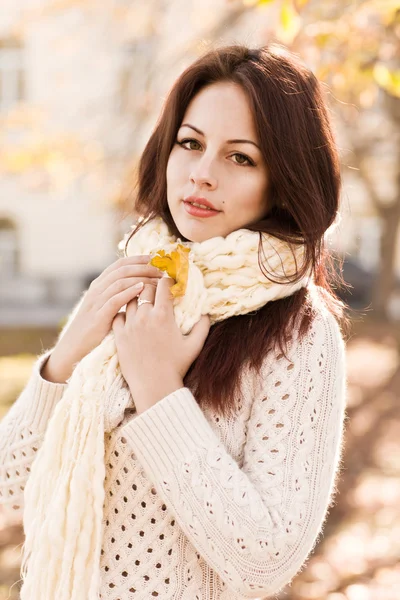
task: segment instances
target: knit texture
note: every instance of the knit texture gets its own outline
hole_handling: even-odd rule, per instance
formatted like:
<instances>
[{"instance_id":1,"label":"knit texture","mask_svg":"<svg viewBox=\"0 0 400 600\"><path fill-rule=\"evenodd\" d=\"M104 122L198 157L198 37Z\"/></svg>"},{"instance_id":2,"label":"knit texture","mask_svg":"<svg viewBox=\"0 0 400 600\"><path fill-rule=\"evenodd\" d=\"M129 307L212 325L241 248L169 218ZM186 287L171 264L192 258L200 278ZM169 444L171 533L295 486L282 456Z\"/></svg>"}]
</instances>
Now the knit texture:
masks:
<instances>
[{"instance_id":1,"label":"knit texture","mask_svg":"<svg viewBox=\"0 0 400 600\"><path fill-rule=\"evenodd\" d=\"M273 276L272 282L259 267L259 252L260 234L246 229L238 229L225 236L216 236L200 242L184 242L169 233L168 226L159 216L148 221L128 240L126 256L145 255L155 255L159 250L174 251L180 243L190 248L187 285L184 295L173 299L175 319L182 332L186 335L204 314L209 315L211 324L239 314L246 314L260 308L270 301L286 297L305 286L312 278L310 274L306 274L294 283L290 280L303 265L305 248L303 244L292 245L269 234L262 233L262 263ZM119 250L124 251L129 232L119 244Z\"/></svg>"},{"instance_id":2,"label":"knit texture","mask_svg":"<svg viewBox=\"0 0 400 600\"><path fill-rule=\"evenodd\" d=\"M111 331L98 346L80 360L68 382L68 387L50 420L42 446L32 467L30 478L25 488L25 508L23 522L25 535L21 572L23 583L20 596L24 600L97 600L100 581L101 528L103 515L105 467L104 462L104 398L120 369L114 335ZM128 255L143 253L143 241L148 254L160 253L171 263L174 255L181 253L183 271L175 264L171 271L180 291L173 304L176 323L183 334L188 334L203 314L209 314L212 324L230 316L247 314L271 301L289 296L312 280L311 274L307 273L294 282L290 279L303 264L304 245L294 246L263 233L263 262L273 269L273 280L265 276L259 264L259 233L243 229L197 243L185 242L168 233L168 227L160 217L146 221L130 241Z\"/></svg>"},{"instance_id":3,"label":"knit texture","mask_svg":"<svg viewBox=\"0 0 400 600\"><path fill-rule=\"evenodd\" d=\"M226 419L207 408L202 410L188 388L180 388L138 416L128 389L120 378L115 380L105 403L106 419L116 427L104 436L106 475L102 533L100 598L110 600L235 600L270 597L283 588L302 567L322 532L329 507L333 503L341 457L346 390L345 346L336 322L316 295L313 301L317 316L308 335L299 342L296 331L289 347L288 360L279 354L271 354L265 360L259 377L248 368L243 369L237 415ZM0 502L7 509L22 516L24 490L32 463L42 442L48 420L68 385L45 382L39 375L48 353L37 360L29 382L0 425Z\"/></svg>"}]
</instances>

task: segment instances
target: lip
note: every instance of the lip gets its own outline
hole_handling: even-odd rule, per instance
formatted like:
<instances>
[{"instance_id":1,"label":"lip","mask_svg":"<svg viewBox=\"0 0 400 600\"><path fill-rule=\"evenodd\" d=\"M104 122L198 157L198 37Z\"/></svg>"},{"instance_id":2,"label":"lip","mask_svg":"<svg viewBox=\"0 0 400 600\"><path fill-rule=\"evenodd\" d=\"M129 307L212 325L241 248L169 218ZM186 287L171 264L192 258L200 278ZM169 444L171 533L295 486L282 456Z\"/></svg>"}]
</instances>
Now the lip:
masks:
<instances>
[{"instance_id":1,"label":"lip","mask_svg":"<svg viewBox=\"0 0 400 600\"><path fill-rule=\"evenodd\" d=\"M190 197L185 198L184 201L190 203L195 202L199 204L202 204L216 212L222 212L217 210L213 204L206 199L202 197L188 196Z\"/></svg>"},{"instance_id":2,"label":"lip","mask_svg":"<svg viewBox=\"0 0 400 600\"><path fill-rule=\"evenodd\" d=\"M209 218L218 215L220 211L213 210L206 208L202 208L193 205L187 201L183 201L183 205L187 213L193 217L202 218Z\"/></svg>"}]
</instances>

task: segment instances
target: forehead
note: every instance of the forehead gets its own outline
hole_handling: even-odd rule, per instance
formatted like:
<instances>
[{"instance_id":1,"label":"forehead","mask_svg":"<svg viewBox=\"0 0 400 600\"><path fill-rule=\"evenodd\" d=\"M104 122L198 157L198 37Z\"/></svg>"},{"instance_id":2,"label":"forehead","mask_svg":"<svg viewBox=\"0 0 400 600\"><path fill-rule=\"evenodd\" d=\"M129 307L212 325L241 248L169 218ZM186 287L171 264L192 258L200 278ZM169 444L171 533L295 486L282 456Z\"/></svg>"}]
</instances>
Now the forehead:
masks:
<instances>
[{"instance_id":1,"label":"forehead","mask_svg":"<svg viewBox=\"0 0 400 600\"><path fill-rule=\"evenodd\" d=\"M232 82L218 82L203 88L192 100L186 110L182 123L189 123L203 131L206 135L222 132L226 138L239 138L251 135L256 138L254 119L247 96L241 86Z\"/></svg>"}]
</instances>

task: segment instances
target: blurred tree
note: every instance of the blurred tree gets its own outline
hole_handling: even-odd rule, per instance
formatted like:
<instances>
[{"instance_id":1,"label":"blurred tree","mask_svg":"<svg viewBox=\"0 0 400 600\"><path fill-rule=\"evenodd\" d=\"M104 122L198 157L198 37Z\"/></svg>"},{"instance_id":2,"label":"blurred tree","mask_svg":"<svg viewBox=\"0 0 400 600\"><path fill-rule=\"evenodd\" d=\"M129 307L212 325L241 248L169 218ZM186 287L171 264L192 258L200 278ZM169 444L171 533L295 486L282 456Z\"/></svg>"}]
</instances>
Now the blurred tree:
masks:
<instances>
[{"instance_id":1,"label":"blurred tree","mask_svg":"<svg viewBox=\"0 0 400 600\"><path fill-rule=\"evenodd\" d=\"M231 31L240 31L240 20L251 11L258 11L256 20L265 31L265 41L280 41L301 56L330 88L336 116L340 118L351 149L350 161L366 187L371 206L381 225L380 264L374 289L374 309L378 317L388 318L390 299L394 287L396 246L400 227L400 51L400 0L327 0L322 3L314 0L220 0L226 9L209 21L198 24L183 41L178 37L163 45L159 41L164 34L162 17L166 10L165 3L160 0L150 0L147 13L139 2L122 2L107 0L100 6L87 0L40 0L36 7L22 10L19 25L14 29L21 38L35 20L79 9L89 18L108 24L109 36L119 39L130 50L126 54L126 69L121 80L119 104L126 107L120 111L118 124L108 122L108 133L89 146L80 131L49 131L46 114L37 106L18 104L0 120L0 172L22 174L30 186L49 190L68 185L76 178L90 172L113 174L112 199L118 203L125 195L122 173L133 162L132 172L127 173L130 187L135 177L135 166L154 115L158 110L158 99L165 90L158 74L176 71L177 63L204 50L209 43L214 44L229 36ZM105 189L104 176L99 176L100 188ZM134 93L129 92L132 79Z\"/></svg>"},{"instance_id":2,"label":"blurred tree","mask_svg":"<svg viewBox=\"0 0 400 600\"><path fill-rule=\"evenodd\" d=\"M377 318L390 319L389 304L395 281L395 265L396 247L400 234L400 0L356 0L350 3L345 0L327 0L322 3L311 0L258 0L252 4L260 6L276 2L279 7L279 15L273 36L312 64L319 79L328 84L333 94L339 98L336 114L341 120L351 147L352 161L367 190L372 207L381 224L380 260L373 292L373 307Z\"/></svg>"}]
</instances>

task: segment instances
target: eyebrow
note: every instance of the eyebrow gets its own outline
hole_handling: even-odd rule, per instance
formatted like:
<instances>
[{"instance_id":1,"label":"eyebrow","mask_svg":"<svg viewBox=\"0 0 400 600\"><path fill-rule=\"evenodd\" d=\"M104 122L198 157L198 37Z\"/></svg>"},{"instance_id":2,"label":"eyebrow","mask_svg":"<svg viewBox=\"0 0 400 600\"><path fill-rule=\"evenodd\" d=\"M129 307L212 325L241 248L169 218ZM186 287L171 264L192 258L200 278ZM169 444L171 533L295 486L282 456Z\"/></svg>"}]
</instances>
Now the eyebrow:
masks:
<instances>
[{"instance_id":1,"label":"eyebrow","mask_svg":"<svg viewBox=\"0 0 400 600\"><path fill-rule=\"evenodd\" d=\"M229 144L238 143L244 143L251 144L258 148L261 152L261 148L254 142L250 140L242 139L233 139L231 140L227 140L228 145ZM188 127L192 129L204 137L204 133L200 130L194 126L187 123L185 123L180 126L182 127Z\"/></svg>"}]
</instances>

